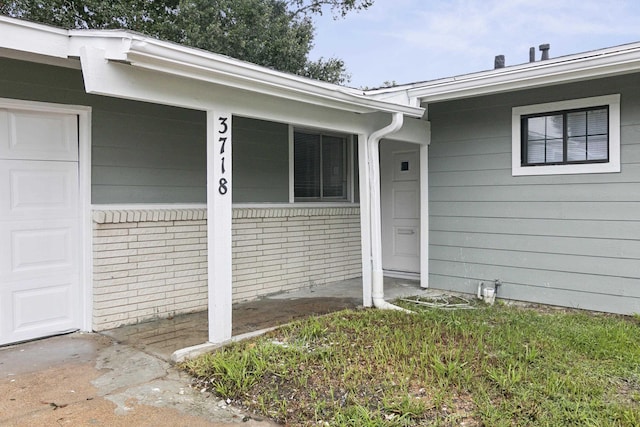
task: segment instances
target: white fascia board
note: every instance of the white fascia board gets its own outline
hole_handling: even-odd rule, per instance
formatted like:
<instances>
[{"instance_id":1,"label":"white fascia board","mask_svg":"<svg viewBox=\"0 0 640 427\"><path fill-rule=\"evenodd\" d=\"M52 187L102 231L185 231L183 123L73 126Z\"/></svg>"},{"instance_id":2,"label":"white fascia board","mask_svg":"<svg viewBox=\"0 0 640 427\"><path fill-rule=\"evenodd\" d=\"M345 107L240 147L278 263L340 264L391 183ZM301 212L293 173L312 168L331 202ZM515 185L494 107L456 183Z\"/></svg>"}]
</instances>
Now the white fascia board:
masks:
<instances>
[{"instance_id":1,"label":"white fascia board","mask_svg":"<svg viewBox=\"0 0 640 427\"><path fill-rule=\"evenodd\" d=\"M416 105L378 100L366 96L360 91L277 71L217 54L151 38L131 32L119 30L65 30L41 24L0 16L0 48L17 52L61 58L80 58L83 48L104 51L104 60L123 62L142 68L229 87L339 110L360 113L372 113L379 112L394 113L398 112L410 117L422 117L425 110Z\"/></svg>"},{"instance_id":2,"label":"white fascia board","mask_svg":"<svg viewBox=\"0 0 640 427\"><path fill-rule=\"evenodd\" d=\"M68 55L72 57L81 57L81 49L89 46L93 49L104 51L104 59L123 62L127 62L127 57L126 53L131 45L132 41L131 34L118 30L69 30L70 36Z\"/></svg>"},{"instance_id":3,"label":"white fascia board","mask_svg":"<svg viewBox=\"0 0 640 427\"><path fill-rule=\"evenodd\" d=\"M420 107L398 104L372 99L360 94L356 90L304 78L290 74L280 72L220 55L157 40L144 38L132 40L131 45L125 53L128 62L135 66L188 78L199 80L272 96L348 111L361 113L384 112L392 113L399 112L411 117L422 117L424 110Z\"/></svg>"},{"instance_id":4,"label":"white fascia board","mask_svg":"<svg viewBox=\"0 0 640 427\"><path fill-rule=\"evenodd\" d=\"M0 48L4 48L15 51L60 58L68 58L68 50L69 36L68 31L49 26L11 18L4 16L0 16Z\"/></svg>"},{"instance_id":5,"label":"white fascia board","mask_svg":"<svg viewBox=\"0 0 640 427\"><path fill-rule=\"evenodd\" d=\"M434 81L424 85L402 90L406 90L410 98L418 98L422 102L431 102L456 99L544 86L605 77L640 71L640 42L615 48L611 48L579 55L575 55L496 70ZM381 93L377 96L389 96Z\"/></svg>"}]
</instances>

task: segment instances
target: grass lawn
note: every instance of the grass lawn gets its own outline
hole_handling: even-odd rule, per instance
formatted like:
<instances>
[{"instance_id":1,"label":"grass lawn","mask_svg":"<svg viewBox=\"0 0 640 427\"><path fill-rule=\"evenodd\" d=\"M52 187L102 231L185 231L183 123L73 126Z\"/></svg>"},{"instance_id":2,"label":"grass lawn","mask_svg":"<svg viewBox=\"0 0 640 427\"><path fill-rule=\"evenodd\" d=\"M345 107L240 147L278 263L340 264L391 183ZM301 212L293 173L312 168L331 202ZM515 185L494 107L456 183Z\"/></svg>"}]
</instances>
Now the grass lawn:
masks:
<instances>
[{"instance_id":1,"label":"grass lawn","mask_svg":"<svg viewBox=\"0 0 640 427\"><path fill-rule=\"evenodd\" d=\"M377 426L461 425L468 426L640 426L640 318L608 315L567 310L537 309L497 305L493 307L479 306L472 310L447 311L406 304L417 314L369 309L343 311L327 316L310 318L279 329L259 338L242 342L182 364L200 384L239 405L288 425Z\"/></svg>"}]
</instances>

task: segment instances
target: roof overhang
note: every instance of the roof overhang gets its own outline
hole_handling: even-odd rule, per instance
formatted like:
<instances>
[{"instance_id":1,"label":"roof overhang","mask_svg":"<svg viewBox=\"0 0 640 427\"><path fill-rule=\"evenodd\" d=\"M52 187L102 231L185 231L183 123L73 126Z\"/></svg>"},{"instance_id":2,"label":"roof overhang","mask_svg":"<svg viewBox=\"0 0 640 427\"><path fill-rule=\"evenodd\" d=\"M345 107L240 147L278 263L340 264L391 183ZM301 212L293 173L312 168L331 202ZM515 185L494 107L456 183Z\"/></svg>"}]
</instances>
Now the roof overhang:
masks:
<instances>
[{"instance_id":1,"label":"roof overhang","mask_svg":"<svg viewBox=\"0 0 640 427\"><path fill-rule=\"evenodd\" d=\"M37 55L59 59L80 58L83 49L102 50L105 61L114 61L134 67L205 82L282 99L295 101L333 109L357 113L401 113L409 117L423 117L424 108L370 97L357 90L281 72L214 53L159 40L128 31L112 30L64 30L7 17L0 15L0 33L4 34L0 41L0 55L2 51L15 53L6 56L16 57L15 52L20 52L25 59Z\"/></svg>"},{"instance_id":2,"label":"roof overhang","mask_svg":"<svg viewBox=\"0 0 640 427\"><path fill-rule=\"evenodd\" d=\"M402 99L415 100L422 104L434 102L458 99L519 90L608 77L640 71L640 42L585 53L561 57L493 70L437 80L369 91L369 95L380 100L397 101Z\"/></svg>"}]
</instances>

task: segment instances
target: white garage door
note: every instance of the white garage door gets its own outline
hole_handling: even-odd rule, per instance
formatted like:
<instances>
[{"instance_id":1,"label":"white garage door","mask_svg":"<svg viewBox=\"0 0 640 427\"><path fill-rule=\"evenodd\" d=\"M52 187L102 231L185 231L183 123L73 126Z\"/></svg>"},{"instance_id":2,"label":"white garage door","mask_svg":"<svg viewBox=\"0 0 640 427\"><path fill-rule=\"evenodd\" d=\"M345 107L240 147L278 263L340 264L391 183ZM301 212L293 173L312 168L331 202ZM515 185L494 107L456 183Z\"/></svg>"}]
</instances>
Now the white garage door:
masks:
<instances>
[{"instance_id":1,"label":"white garage door","mask_svg":"<svg viewBox=\"0 0 640 427\"><path fill-rule=\"evenodd\" d=\"M78 119L76 115L2 108L0 104L0 345L78 329L80 325L80 228L78 200Z\"/></svg>"}]
</instances>

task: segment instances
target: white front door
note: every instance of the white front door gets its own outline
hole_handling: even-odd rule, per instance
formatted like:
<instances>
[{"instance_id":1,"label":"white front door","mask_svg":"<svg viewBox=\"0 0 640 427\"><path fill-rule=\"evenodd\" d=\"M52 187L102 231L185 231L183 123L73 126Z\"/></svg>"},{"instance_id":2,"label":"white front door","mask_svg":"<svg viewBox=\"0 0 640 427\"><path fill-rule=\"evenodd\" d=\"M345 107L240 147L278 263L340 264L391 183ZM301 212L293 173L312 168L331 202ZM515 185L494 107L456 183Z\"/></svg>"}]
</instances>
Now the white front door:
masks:
<instances>
[{"instance_id":1,"label":"white front door","mask_svg":"<svg viewBox=\"0 0 640 427\"><path fill-rule=\"evenodd\" d=\"M0 345L77 329L81 326L80 255L79 183L78 172L78 116L73 114L3 108L0 102Z\"/></svg>"},{"instance_id":2,"label":"white front door","mask_svg":"<svg viewBox=\"0 0 640 427\"><path fill-rule=\"evenodd\" d=\"M386 273L420 273L420 268L420 157L420 147L416 144L382 141L380 147L382 245L383 268Z\"/></svg>"}]
</instances>

